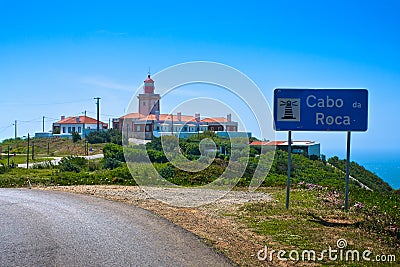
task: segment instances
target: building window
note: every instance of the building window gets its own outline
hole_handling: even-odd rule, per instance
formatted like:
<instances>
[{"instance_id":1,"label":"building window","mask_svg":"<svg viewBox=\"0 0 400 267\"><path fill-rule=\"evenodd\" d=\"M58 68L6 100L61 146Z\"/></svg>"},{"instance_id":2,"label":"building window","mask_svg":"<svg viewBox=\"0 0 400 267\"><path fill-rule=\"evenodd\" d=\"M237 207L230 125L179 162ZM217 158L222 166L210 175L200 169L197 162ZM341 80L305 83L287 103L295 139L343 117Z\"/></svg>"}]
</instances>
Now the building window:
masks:
<instances>
[{"instance_id":1,"label":"building window","mask_svg":"<svg viewBox=\"0 0 400 267\"><path fill-rule=\"evenodd\" d=\"M151 130L150 129L149 125L146 125L146 130L147 132Z\"/></svg>"},{"instance_id":2,"label":"building window","mask_svg":"<svg viewBox=\"0 0 400 267\"><path fill-rule=\"evenodd\" d=\"M71 133L71 127L68 127L68 133Z\"/></svg>"},{"instance_id":3,"label":"building window","mask_svg":"<svg viewBox=\"0 0 400 267\"><path fill-rule=\"evenodd\" d=\"M81 127L78 127L78 133L81 133Z\"/></svg>"},{"instance_id":4,"label":"building window","mask_svg":"<svg viewBox=\"0 0 400 267\"><path fill-rule=\"evenodd\" d=\"M62 127L63 131L63 133L66 133L66 127Z\"/></svg>"},{"instance_id":5,"label":"building window","mask_svg":"<svg viewBox=\"0 0 400 267\"><path fill-rule=\"evenodd\" d=\"M302 149L297 148L299 149L293 149L292 152L296 154L303 154L304 152L304 150Z\"/></svg>"},{"instance_id":6,"label":"building window","mask_svg":"<svg viewBox=\"0 0 400 267\"><path fill-rule=\"evenodd\" d=\"M75 127L72 127L72 132L75 132Z\"/></svg>"},{"instance_id":7,"label":"building window","mask_svg":"<svg viewBox=\"0 0 400 267\"><path fill-rule=\"evenodd\" d=\"M138 125L136 129L137 132L139 132L141 128L140 129L140 125Z\"/></svg>"}]
</instances>

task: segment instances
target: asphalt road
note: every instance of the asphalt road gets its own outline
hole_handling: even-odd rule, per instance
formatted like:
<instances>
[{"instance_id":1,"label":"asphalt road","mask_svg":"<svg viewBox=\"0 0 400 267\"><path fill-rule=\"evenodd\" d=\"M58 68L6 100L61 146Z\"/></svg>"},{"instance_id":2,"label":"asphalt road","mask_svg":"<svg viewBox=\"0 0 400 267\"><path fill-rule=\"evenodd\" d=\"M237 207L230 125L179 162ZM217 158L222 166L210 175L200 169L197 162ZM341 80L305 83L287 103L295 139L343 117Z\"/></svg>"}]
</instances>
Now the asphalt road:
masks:
<instances>
[{"instance_id":1,"label":"asphalt road","mask_svg":"<svg viewBox=\"0 0 400 267\"><path fill-rule=\"evenodd\" d=\"M152 213L136 207L93 197L66 193L24 189L0 189L0 266L231 266L230 262L224 257L216 253L195 236L162 218L158 217Z\"/></svg>"}]
</instances>

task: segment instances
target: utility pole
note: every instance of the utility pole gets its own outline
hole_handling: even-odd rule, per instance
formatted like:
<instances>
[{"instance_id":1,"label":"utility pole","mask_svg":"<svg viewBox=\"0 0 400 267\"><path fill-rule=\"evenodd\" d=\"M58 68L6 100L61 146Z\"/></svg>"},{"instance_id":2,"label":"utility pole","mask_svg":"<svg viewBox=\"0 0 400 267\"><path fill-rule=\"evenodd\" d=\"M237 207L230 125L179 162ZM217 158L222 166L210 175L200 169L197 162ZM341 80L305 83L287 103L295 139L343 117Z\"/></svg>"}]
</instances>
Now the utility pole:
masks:
<instances>
[{"instance_id":1,"label":"utility pole","mask_svg":"<svg viewBox=\"0 0 400 267\"><path fill-rule=\"evenodd\" d=\"M27 142L28 140L27 149L27 166L26 164L28 170L29 166L29 147L30 137L28 132Z\"/></svg>"},{"instance_id":2,"label":"utility pole","mask_svg":"<svg viewBox=\"0 0 400 267\"><path fill-rule=\"evenodd\" d=\"M10 165L10 146L8 146L8 150L7 154L8 160L8 168Z\"/></svg>"},{"instance_id":3,"label":"utility pole","mask_svg":"<svg viewBox=\"0 0 400 267\"><path fill-rule=\"evenodd\" d=\"M32 142L32 160L34 160L34 142Z\"/></svg>"},{"instance_id":4,"label":"utility pole","mask_svg":"<svg viewBox=\"0 0 400 267\"><path fill-rule=\"evenodd\" d=\"M14 124L15 128L15 140L17 137L17 121L16 119Z\"/></svg>"},{"instance_id":5,"label":"utility pole","mask_svg":"<svg viewBox=\"0 0 400 267\"><path fill-rule=\"evenodd\" d=\"M43 116L42 128L42 132L45 132L45 116Z\"/></svg>"},{"instance_id":6,"label":"utility pole","mask_svg":"<svg viewBox=\"0 0 400 267\"><path fill-rule=\"evenodd\" d=\"M100 114L100 101L98 101L102 98L99 97L95 97L97 98L93 98L97 100L96 105L97 103L97 131L99 131L99 122L100 116L99 118Z\"/></svg>"}]
</instances>

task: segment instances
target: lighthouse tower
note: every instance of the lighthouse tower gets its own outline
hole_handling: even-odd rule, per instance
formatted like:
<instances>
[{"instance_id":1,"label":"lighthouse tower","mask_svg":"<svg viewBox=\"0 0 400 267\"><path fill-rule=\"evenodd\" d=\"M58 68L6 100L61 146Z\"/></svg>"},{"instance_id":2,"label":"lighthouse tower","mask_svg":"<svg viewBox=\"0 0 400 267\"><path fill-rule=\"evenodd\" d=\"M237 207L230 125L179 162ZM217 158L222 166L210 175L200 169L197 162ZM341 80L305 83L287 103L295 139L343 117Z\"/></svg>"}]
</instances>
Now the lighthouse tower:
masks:
<instances>
[{"instance_id":1,"label":"lighthouse tower","mask_svg":"<svg viewBox=\"0 0 400 267\"><path fill-rule=\"evenodd\" d=\"M144 92L143 94L139 94L138 98L139 100L139 113L143 115L147 116L151 114L155 114L160 111L159 101L160 99L160 95L154 93L155 86L154 85L154 80L151 79L150 74L149 74L147 78L144 82L144 87L143 85Z\"/></svg>"}]
</instances>

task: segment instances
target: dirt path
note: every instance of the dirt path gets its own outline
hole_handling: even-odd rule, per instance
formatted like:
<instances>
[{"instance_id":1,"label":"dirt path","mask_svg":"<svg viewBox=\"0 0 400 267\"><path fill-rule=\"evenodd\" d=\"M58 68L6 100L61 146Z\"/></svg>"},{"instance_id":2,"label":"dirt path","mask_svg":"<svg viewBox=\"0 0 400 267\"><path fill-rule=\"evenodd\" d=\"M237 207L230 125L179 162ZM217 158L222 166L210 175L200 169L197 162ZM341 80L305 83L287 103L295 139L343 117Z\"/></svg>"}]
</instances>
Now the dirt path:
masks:
<instances>
[{"instance_id":1,"label":"dirt path","mask_svg":"<svg viewBox=\"0 0 400 267\"><path fill-rule=\"evenodd\" d=\"M232 214L237 214L241 205L254 201L271 201L271 195L264 193L254 193L239 191L233 191L229 193L223 198L212 204L194 208L190 207L174 207L158 201L150 197L138 187L128 186L66 186L64 187L55 187L39 188L45 190L51 190L64 191L91 195L134 205L152 211L200 237L241 266L265 266L257 258L257 252L263 248L263 244L273 241L257 235L236 219ZM213 190L208 190L206 194L214 194ZM160 194L169 189L161 189ZM178 198L180 194L176 194ZM184 191L182 193L188 193Z\"/></svg>"}]
</instances>

